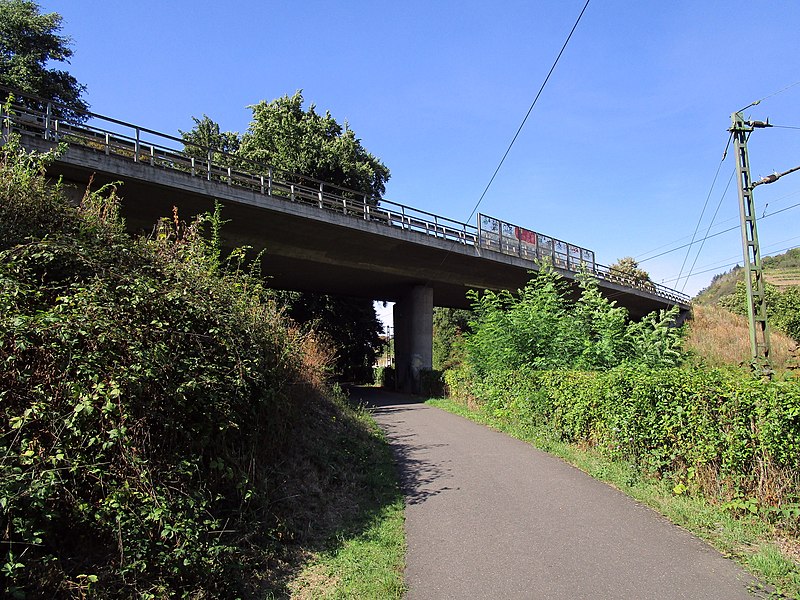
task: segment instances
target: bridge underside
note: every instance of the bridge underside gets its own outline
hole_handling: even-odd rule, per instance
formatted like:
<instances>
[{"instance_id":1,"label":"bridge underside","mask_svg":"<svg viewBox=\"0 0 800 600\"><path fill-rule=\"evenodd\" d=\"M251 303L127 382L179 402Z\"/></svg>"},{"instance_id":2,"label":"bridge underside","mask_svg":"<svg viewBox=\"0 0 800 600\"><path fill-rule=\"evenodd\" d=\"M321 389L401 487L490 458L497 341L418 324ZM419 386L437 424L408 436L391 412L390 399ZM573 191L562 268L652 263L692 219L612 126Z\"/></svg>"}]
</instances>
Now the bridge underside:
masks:
<instances>
[{"instance_id":1,"label":"bridge underside","mask_svg":"<svg viewBox=\"0 0 800 600\"><path fill-rule=\"evenodd\" d=\"M50 175L63 178L77 198L81 197L91 177L94 187L121 180L122 214L131 233L151 233L158 219L171 218L174 205L183 221L213 209L216 200L223 205L223 243L228 247L251 246L254 254L264 250L263 273L277 289L317 292L397 302L396 316L398 377L406 389L418 388L420 369L431 368L432 306L468 308L467 290L517 290L525 285L535 264L521 258L412 231L252 191L105 154L92 149L72 146L64 156L50 166ZM669 301L647 291L632 289L600 278L600 291L627 309L635 319L654 310L671 306ZM23 141L28 148L46 150L53 145L33 136ZM573 281L574 274L562 270L566 279Z\"/></svg>"},{"instance_id":2,"label":"bridge underside","mask_svg":"<svg viewBox=\"0 0 800 600\"><path fill-rule=\"evenodd\" d=\"M263 270L274 288L326 293L397 302L412 288L420 285L432 288L434 306L469 308L466 293L469 289L516 290L525 285L535 264L513 256L461 244L364 220L229 187L223 184L153 169L149 166L93 156L91 152L70 148L71 161L58 161L51 169L53 176L62 176L65 183L73 185L76 197L82 195L92 175L94 188L116 181L124 181L119 191L123 200L121 210L130 232L150 234L159 218L171 218L173 206L177 207L181 219L188 220L198 214L213 210L215 199L223 205L222 218L228 222L223 228L223 242L227 247L252 246L254 254L264 249ZM653 294L600 279L601 291L638 318L656 309L669 307L672 303ZM184 178L189 185L179 186L174 178ZM566 280L572 280L573 273L562 271ZM114 172L109 172L109 162L114 163ZM74 158L80 152L89 156Z\"/></svg>"}]
</instances>

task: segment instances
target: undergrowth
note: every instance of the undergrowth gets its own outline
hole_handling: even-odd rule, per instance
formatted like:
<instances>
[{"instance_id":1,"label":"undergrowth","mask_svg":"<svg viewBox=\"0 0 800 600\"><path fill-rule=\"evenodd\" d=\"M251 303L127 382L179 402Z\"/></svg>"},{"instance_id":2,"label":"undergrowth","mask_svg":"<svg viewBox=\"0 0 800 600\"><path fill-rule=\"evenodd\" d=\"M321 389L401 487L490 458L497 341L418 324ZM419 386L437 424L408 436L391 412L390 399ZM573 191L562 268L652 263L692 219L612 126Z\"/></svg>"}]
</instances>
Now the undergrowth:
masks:
<instances>
[{"instance_id":1,"label":"undergrowth","mask_svg":"<svg viewBox=\"0 0 800 600\"><path fill-rule=\"evenodd\" d=\"M0 561L4 596L16 597L83 598L242 598L289 595L287 583L297 569L297 555L347 531L358 531L390 498L374 489L372 466L384 443L356 417L340 393L328 388L326 376L332 353L311 334L294 327L243 261L243 251L224 258L218 248L219 210L184 224L176 215L160 223L154 238L133 240L125 232L114 187L87 192L79 208L69 205L59 187L46 183L44 169L51 155L26 154L12 135L0 151L0 415Z\"/></svg>"}]
</instances>

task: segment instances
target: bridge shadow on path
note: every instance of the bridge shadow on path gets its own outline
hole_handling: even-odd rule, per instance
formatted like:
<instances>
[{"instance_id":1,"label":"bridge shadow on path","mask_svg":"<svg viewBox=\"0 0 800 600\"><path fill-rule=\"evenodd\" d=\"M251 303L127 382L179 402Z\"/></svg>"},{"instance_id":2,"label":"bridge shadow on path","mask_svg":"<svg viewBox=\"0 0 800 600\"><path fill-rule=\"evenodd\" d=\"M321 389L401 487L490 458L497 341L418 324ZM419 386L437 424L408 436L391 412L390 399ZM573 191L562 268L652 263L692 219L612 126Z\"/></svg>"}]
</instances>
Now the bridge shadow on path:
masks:
<instances>
[{"instance_id":1,"label":"bridge shadow on path","mask_svg":"<svg viewBox=\"0 0 800 600\"><path fill-rule=\"evenodd\" d=\"M378 423L389 441L395 460L403 493L408 505L421 504L430 498L446 492L459 489L448 484L452 477L450 468L428 458L429 451L439 448L445 447L449 444L422 444L416 443L418 436L407 427L403 415L411 410L417 410L424 406L424 398L383 390L379 388L361 387L354 387L349 389L351 401L363 404Z\"/></svg>"}]
</instances>

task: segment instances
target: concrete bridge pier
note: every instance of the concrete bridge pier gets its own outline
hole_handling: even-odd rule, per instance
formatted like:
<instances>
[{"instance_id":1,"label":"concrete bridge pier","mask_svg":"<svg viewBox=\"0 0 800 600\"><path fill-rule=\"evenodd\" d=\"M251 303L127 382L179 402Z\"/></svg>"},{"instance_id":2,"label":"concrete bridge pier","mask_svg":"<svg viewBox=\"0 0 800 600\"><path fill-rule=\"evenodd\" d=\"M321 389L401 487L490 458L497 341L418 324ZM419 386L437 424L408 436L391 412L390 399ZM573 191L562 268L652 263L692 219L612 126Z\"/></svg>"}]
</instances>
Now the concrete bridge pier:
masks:
<instances>
[{"instance_id":1,"label":"concrete bridge pier","mask_svg":"<svg viewBox=\"0 0 800 600\"><path fill-rule=\"evenodd\" d=\"M398 389L405 392L420 393L420 371L432 368L433 316L433 288L422 285L416 285L405 292L399 301L395 303L393 311L396 377Z\"/></svg>"}]
</instances>

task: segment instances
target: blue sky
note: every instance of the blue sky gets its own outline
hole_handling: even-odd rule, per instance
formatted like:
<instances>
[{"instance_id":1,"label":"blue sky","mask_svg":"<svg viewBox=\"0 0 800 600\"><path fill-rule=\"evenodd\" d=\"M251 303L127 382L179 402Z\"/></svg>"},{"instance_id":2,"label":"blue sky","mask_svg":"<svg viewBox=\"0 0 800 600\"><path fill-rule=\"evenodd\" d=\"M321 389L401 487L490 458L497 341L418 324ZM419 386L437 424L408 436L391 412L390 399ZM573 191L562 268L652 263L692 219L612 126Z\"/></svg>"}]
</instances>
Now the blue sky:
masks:
<instances>
[{"instance_id":1,"label":"blue sky","mask_svg":"<svg viewBox=\"0 0 800 600\"><path fill-rule=\"evenodd\" d=\"M42 12L56 11L64 17L63 33L72 37L75 54L68 70L88 87L86 97L93 111L171 134L191 128L193 116L209 115L226 130L245 131L252 115L247 105L303 90L306 101L350 124L367 149L382 159L392 172L386 198L460 220L467 220L543 81L585 0L550 0L498 3L407 0L403 2L231 2L42 0ZM800 85L787 88L800 80L800 2L592 0L566 51L478 211L596 250L597 261L608 265L623 256L636 256L655 281L683 289L684 281L676 282L687 249L647 258L690 241L729 136L730 113L780 90L746 113L753 118L800 128ZM749 142L753 178L800 165L800 129L774 129L756 131ZM742 261L740 234L736 230L707 241L699 258L684 291L693 294L708 284L712 275ZM800 206L759 222L762 255L800 245ZM712 232L738 224L736 190L723 191L735 164L730 154L721 171L699 231L703 234L719 201L723 201ZM759 216L800 203L800 172L755 191ZM692 252L683 271L696 259Z\"/></svg>"}]
</instances>

